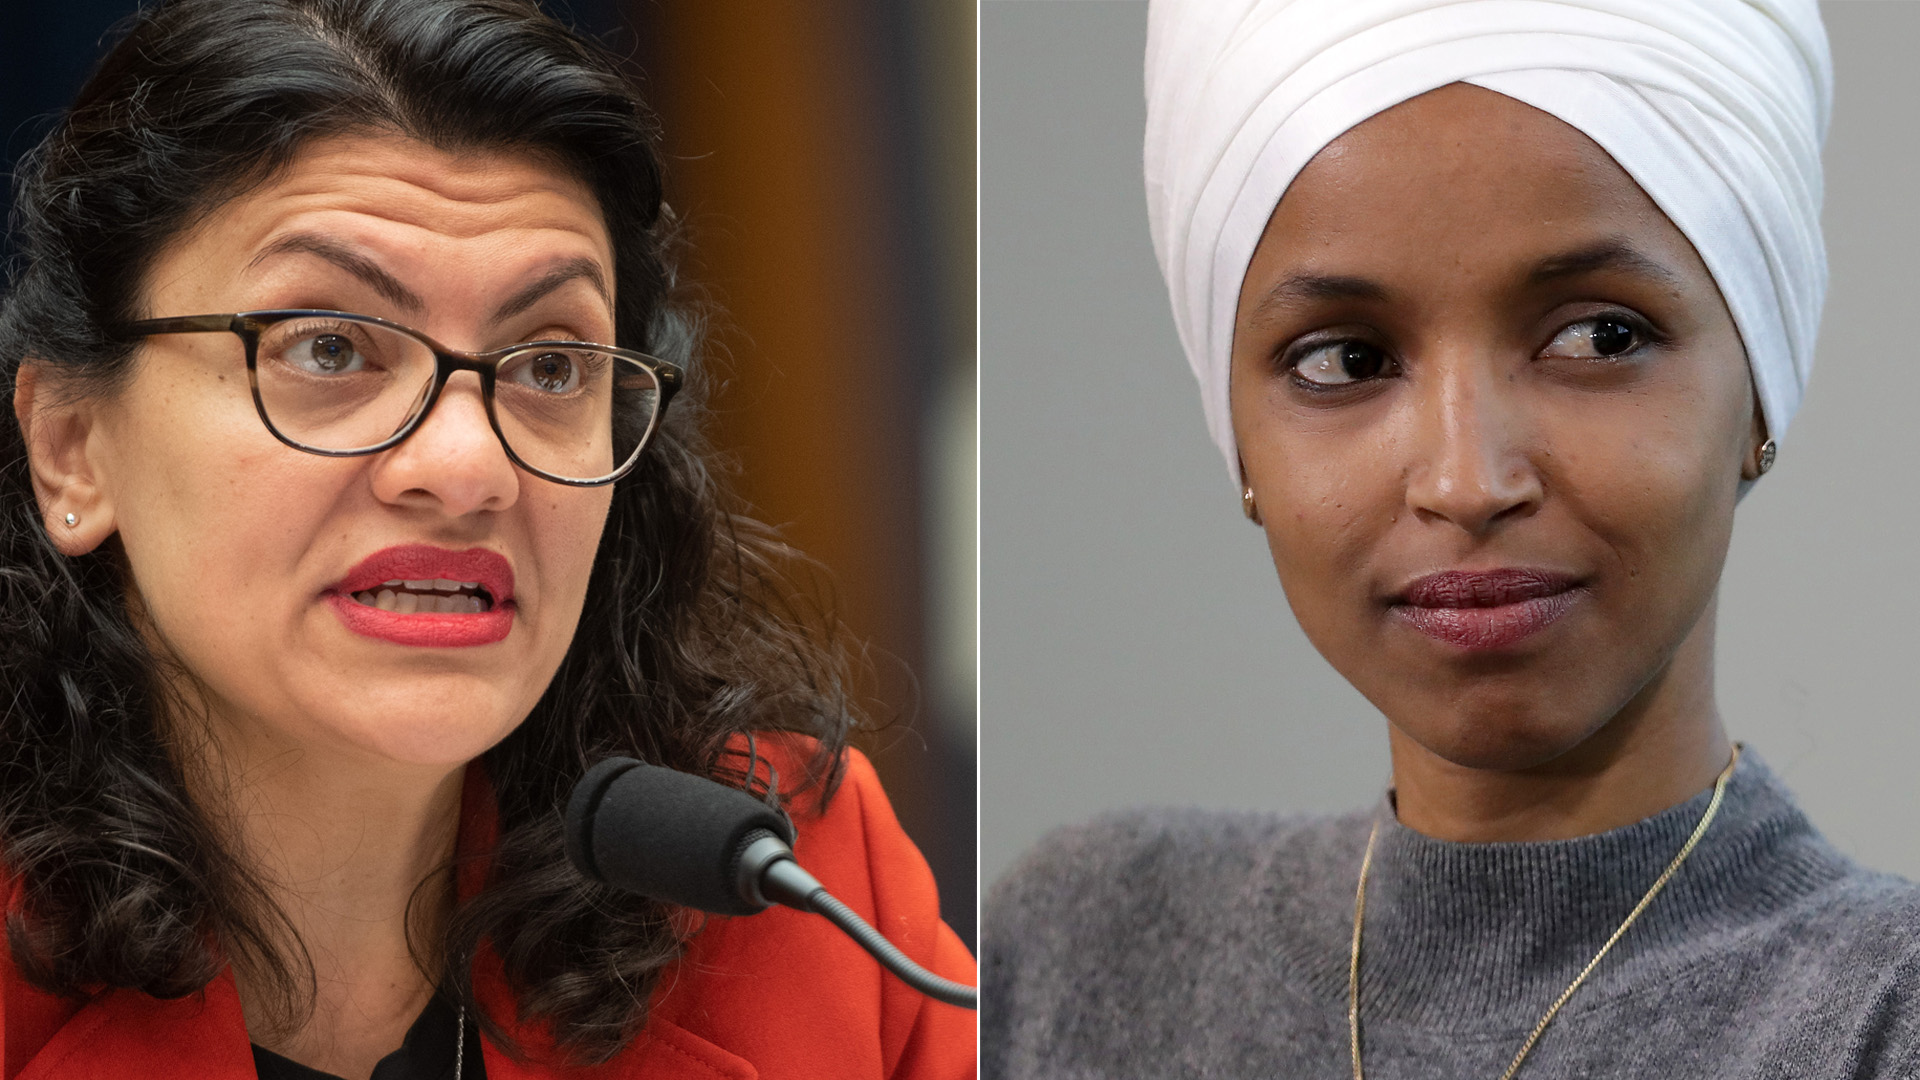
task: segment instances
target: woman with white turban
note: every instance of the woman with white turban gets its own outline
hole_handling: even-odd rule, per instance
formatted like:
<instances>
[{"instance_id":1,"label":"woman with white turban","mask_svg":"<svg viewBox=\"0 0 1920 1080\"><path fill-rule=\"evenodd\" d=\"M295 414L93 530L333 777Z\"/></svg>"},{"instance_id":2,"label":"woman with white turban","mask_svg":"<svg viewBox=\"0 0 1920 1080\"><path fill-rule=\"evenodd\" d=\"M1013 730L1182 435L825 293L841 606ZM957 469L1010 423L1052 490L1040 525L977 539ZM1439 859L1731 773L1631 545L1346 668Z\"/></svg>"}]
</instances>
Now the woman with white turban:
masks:
<instances>
[{"instance_id":1,"label":"woman with white turban","mask_svg":"<svg viewBox=\"0 0 1920 1080\"><path fill-rule=\"evenodd\" d=\"M1716 709L1712 676L1715 598L1738 497L1772 465L1808 377L1825 285L1819 160L1832 84L1826 38L1811 0L1153 0L1148 21L1146 178L1153 234L1181 337L1247 517L1263 526L1287 598L1311 641L1388 719L1393 788L1372 811L1326 820L1179 811L1123 814L1054 835L1001 882L986 911L984 1070L988 1076L1721 1077L1920 1076L1920 889L1856 865L1821 838L1758 756L1730 743Z\"/></svg>"}]
</instances>

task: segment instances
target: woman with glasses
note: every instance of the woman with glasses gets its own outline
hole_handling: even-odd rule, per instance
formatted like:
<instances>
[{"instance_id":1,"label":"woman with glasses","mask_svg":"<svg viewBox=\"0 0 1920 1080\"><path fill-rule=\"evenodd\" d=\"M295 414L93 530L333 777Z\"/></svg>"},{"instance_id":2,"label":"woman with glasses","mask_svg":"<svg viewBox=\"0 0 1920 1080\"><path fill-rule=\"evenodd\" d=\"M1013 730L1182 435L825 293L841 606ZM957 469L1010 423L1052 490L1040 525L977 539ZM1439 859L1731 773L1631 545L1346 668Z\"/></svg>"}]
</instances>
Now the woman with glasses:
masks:
<instances>
[{"instance_id":1,"label":"woman with glasses","mask_svg":"<svg viewBox=\"0 0 1920 1080\"><path fill-rule=\"evenodd\" d=\"M1176 810L1123 813L1054 835L1000 881L986 911L984 1073L1007 1078L1114 1075L1423 1077L1905 1077L1920 1074L1920 889L1858 865L1820 835L1758 753L1731 742L1714 697L1715 603L1740 496L1768 473L1806 386L1827 279L1819 212L1832 75L1819 9L1808 0L1156 0L1148 7L1146 181L1152 239L1237 507L1262 533L1289 606L1317 650L1384 715L1391 787L1362 811L1324 819ZM1860 379L1887 357L1841 357Z\"/></svg>"},{"instance_id":2,"label":"woman with glasses","mask_svg":"<svg viewBox=\"0 0 1920 1080\"><path fill-rule=\"evenodd\" d=\"M24 169L15 213L24 256L0 312L0 349L18 418L0 440L0 862L7 876L7 947L0 951L0 1074L398 1078L554 1075L593 1062L629 1076L951 1076L971 1071L971 1015L909 990L823 921L791 911L715 920L588 882L564 855L562 815L572 784L597 760L620 754L742 786L790 814L802 862L923 965L965 980L972 961L939 917L932 881L863 759L849 750L841 655L782 601L782 546L735 507L706 464L692 326L671 304L673 227L662 205L652 122L607 56L518 0L175 0L145 12Z\"/></svg>"}]
</instances>

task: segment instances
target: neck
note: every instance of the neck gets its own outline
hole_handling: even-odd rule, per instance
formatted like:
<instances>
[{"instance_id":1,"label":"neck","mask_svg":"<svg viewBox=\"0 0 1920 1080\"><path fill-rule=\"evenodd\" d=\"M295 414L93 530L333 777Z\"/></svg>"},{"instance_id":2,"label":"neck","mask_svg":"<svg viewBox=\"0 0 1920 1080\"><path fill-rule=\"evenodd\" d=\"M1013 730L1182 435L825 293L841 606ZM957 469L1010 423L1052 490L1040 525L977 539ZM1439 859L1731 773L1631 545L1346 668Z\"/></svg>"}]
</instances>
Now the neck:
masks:
<instances>
[{"instance_id":1,"label":"neck","mask_svg":"<svg viewBox=\"0 0 1920 1080\"><path fill-rule=\"evenodd\" d=\"M369 1076L377 1060L399 1047L412 1022L432 995L438 974L422 971L409 943L437 941L454 902L451 869L464 773L462 765L411 766L338 750L279 744L259 734L265 725L225 724L215 715L197 761L196 801L227 826L230 838L287 921L272 948L300 981L310 961L314 978L311 1010L286 1002L284 989L267 975L269 964L235 946L234 973L251 1039L262 1046L314 1068L353 1080Z\"/></svg>"},{"instance_id":2,"label":"neck","mask_svg":"<svg viewBox=\"0 0 1920 1080\"><path fill-rule=\"evenodd\" d=\"M1564 839L1607 831L1637 822L1689 799L1709 785L1727 765L1732 751L1713 698L1713 626L1715 605L1710 605L1667 665L1624 708L1578 744L1537 765L1511 770L1481 769L1455 764L1424 748L1396 726L1390 728L1396 813L1404 825L1428 836L1460 842L1533 841Z\"/></svg>"}]
</instances>

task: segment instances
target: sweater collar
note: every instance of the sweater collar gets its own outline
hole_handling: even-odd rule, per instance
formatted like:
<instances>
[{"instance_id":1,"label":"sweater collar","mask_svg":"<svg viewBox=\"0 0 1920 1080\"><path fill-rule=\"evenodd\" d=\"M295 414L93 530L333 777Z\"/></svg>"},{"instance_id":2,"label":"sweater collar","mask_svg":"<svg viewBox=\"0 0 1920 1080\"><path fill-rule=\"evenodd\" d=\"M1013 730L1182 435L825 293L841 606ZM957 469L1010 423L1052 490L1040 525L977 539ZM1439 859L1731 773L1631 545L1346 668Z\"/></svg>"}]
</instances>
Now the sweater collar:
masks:
<instances>
[{"instance_id":1,"label":"sweater collar","mask_svg":"<svg viewBox=\"0 0 1920 1080\"><path fill-rule=\"evenodd\" d=\"M1362 976L1362 1009L1375 1018L1452 1026L1474 1019L1497 1026L1531 1023L1592 958L1683 846L1709 806L1710 787L1685 802L1634 824L1599 834L1558 841L1466 844L1430 838L1398 823L1388 801L1379 808L1380 831L1368 884ZM1820 889L1846 867L1845 859L1824 842L1759 755L1744 750L1714 821L1682 868L1610 953L1570 1007L1593 1006L1700 958L1709 938L1718 940Z\"/></svg>"}]
</instances>

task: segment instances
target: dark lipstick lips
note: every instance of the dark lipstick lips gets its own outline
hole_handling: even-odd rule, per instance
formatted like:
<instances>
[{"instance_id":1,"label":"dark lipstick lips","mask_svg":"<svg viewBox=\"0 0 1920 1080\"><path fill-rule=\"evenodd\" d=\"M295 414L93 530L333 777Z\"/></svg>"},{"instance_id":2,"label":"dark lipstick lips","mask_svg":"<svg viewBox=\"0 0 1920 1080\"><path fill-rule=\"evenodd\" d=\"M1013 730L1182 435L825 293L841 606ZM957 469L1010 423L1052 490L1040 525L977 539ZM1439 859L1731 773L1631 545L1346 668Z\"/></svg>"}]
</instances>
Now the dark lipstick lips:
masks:
<instances>
[{"instance_id":1,"label":"dark lipstick lips","mask_svg":"<svg viewBox=\"0 0 1920 1080\"><path fill-rule=\"evenodd\" d=\"M1428 575L1413 582L1393 603L1391 611L1415 629L1439 641L1465 650L1480 651L1510 647L1548 627L1576 603L1580 595L1575 579L1565 575L1530 569L1505 568L1478 572L1450 571Z\"/></svg>"}]
</instances>

